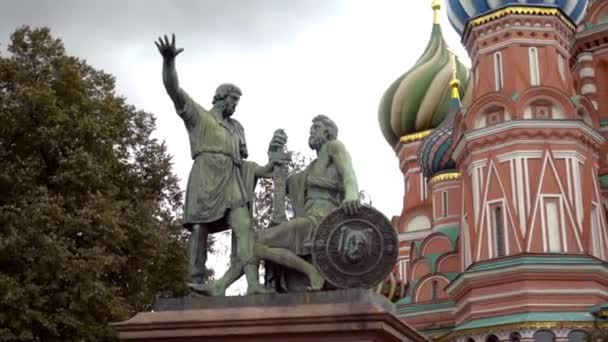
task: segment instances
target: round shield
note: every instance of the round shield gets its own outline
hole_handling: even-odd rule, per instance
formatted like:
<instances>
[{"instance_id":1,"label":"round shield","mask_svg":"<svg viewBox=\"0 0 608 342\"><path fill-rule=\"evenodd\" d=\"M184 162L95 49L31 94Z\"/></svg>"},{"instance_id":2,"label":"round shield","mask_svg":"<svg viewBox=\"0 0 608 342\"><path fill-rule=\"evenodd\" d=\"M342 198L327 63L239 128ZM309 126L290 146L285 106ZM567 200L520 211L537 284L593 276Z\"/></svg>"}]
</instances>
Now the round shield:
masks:
<instances>
[{"instance_id":1,"label":"round shield","mask_svg":"<svg viewBox=\"0 0 608 342\"><path fill-rule=\"evenodd\" d=\"M385 279L394 267L398 256L398 239L397 235L388 219L381 213L372 207L363 205L357 215L347 215L342 209L338 208L331 213L321 222L313 238L312 253L313 262L326 281L338 288L372 288Z\"/></svg>"}]
</instances>

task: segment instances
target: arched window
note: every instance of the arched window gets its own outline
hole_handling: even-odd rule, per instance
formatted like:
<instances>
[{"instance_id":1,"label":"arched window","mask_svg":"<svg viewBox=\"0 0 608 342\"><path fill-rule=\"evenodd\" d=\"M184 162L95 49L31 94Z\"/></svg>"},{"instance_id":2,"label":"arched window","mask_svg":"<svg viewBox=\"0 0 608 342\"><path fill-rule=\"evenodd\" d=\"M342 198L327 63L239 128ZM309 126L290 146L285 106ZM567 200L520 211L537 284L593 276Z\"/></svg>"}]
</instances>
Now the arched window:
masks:
<instances>
[{"instance_id":1,"label":"arched window","mask_svg":"<svg viewBox=\"0 0 608 342\"><path fill-rule=\"evenodd\" d=\"M505 249L505 245L504 226L503 215L501 206L495 206L494 209L494 225L495 229L496 249L496 257L502 257L506 255Z\"/></svg>"},{"instance_id":2,"label":"arched window","mask_svg":"<svg viewBox=\"0 0 608 342\"><path fill-rule=\"evenodd\" d=\"M502 90L504 86L503 60L501 52L498 52L494 53L494 63L495 85L495 90L498 91Z\"/></svg>"},{"instance_id":3,"label":"arched window","mask_svg":"<svg viewBox=\"0 0 608 342\"><path fill-rule=\"evenodd\" d=\"M554 340L555 335L551 332L546 330L539 330L541 331L537 331L534 335L534 342L553 342Z\"/></svg>"},{"instance_id":4,"label":"arched window","mask_svg":"<svg viewBox=\"0 0 608 342\"><path fill-rule=\"evenodd\" d=\"M530 47L529 50L530 77L530 80L531 86L539 86L540 84L540 77L539 64L538 49L535 47Z\"/></svg>"},{"instance_id":5,"label":"arched window","mask_svg":"<svg viewBox=\"0 0 608 342\"><path fill-rule=\"evenodd\" d=\"M487 336L486 341L487 342L499 342L499 340L497 336L492 334L492 335Z\"/></svg>"},{"instance_id":6,"label":"arched window","mask_svg":"<svg viewBox=\"0 0 608 342\"><path fill-rule=\"evenodd\" d=\"M584 342L588 341L588 334L584 331L578 330L574 330L573 332L572 330L568 336L568 341L571 342Z\"/></svg>"},{"instance_id":7,"label":"arched window","mask_svg":"<svg viewBox=\"0 0 608 342\"><path fill-rule=\"evenodd\" d=\"M518 332L512 332L509 337L509 341L512 342L520 342L521 338L521 334Z\"/></svg>"}]
</instances>

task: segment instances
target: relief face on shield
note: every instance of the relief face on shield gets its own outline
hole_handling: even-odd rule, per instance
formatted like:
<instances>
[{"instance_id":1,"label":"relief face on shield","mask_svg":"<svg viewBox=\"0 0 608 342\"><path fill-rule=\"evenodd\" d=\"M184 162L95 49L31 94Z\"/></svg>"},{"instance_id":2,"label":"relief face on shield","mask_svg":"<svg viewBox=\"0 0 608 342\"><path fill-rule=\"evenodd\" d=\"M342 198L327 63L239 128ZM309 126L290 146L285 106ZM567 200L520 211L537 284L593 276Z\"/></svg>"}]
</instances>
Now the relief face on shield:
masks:
<instances>
[{"instance_id":1,"label":"relief face on shield","mask_svg":"<svg viewBox=\"0 0 608 342\"><path fill-rule=\"evenodd\" d=\"M339 250L340 254L345 262L353 264L357 264L370 254L371 243L370 241L372 229L367 229L363 230L359 229L354 229L344 225L341 229L341 234Z\"/></svg>"}]
</instances>

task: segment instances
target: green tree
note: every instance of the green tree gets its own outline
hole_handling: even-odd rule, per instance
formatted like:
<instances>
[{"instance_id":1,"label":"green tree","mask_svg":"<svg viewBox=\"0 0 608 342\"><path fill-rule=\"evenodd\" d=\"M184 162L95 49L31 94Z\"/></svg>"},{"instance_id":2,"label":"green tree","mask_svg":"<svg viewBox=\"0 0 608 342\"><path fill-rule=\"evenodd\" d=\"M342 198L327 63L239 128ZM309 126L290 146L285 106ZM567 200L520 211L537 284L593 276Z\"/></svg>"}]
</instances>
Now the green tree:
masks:
<instances>
[{"instance_id":1,"label":"green tree","mask_svg":"<svg viewBox=\"0 0 608 342\"><path fill-rule=\"evenodd\" d=\"M51 36L49 30L21 27L12 34L7 54L0 57L0 340L68 341L77 340L91 341L113 339L108 322L126 319L138 311L149 309L157 297L185 291L186 272L185 235L179 223L181 195L165 145L151 138L156 122L151 114L136 109L115 93L114 77L88 65L83 60L67 55L61 41Z\"/></svg>"}]
</instances>

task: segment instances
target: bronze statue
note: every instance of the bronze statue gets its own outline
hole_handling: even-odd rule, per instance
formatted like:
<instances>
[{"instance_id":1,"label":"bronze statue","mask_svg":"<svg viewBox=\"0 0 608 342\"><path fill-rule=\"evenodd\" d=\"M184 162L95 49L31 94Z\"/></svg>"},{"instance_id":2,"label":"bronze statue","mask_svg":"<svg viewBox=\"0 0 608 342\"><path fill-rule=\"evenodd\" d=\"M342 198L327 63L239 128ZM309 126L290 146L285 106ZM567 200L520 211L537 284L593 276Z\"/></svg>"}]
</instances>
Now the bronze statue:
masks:
<instances>
[{"instance_id":1,"label":"bronze statue","mask_svg":"<svg viewBox=\"0 0 608 342\"><path fill-rule=\"evenodd\" d=\"M183 120L189 136L191 153L194 163L188 180L184 213L185 225L191 232L189 244L189 270L192 283L200 284L203 278L207 256L207 238L209 233L214 233L230 228L236 238L236 251L232 251L234 259L242 260L246 265L244 269L248 284L248 293L264 293L268 291L258 282L258 266L253 263L253 254L251 241L253 240L251 215L249 205L251 200L254 176L263 176L272 171L272 164L262 167L244 160L247 156L247 147L243 128L239 122L232 118L241 95L241 90L233 84L223 84L218 87L214 96L212 110L207 110L194 101L179 85L174 59L184 50L175 47L175 34L170 41L166 35L155 43L163 58L163 80L165 88L175 106L177 113ZM275 137L274 141L279 141L281 137Z\"/></svg>"},{"instance_id":2,"label":"bronze statue","mask_svg":"<svg viewBox=\"0 0 608 342\"><path fill-rule=\"evenodd\" d=\"M247 294L269 293L277 288L266 288L260 284L258 275L259 261L264 260L279 265L280 269L305 275L308 290L321 290L327 280L334 287L371 287L384 279L396 261L397 238L388 220L374 208L361 206L356 176L346 147L337 139L338 129L335 123L325 115L313 117L308 144L317 154L317 158L303 171L287 178L283 165L289 156L284 153L287 136L283 130L276 130L269 145L269 161L264 167L247 160L247 148L243 126L232 117L242 94L239 88L231 84L222 84L216 89L211 110L207 110L194 101L179 85L174 60L184 49L176 49L174 34L170 42L166 35L155 43L163 58L163 81L166 89L184 123L189 136L191 155L194 161L187 185L184 215L186 228L190 230L189 255L190 288L196 292L213 296L223 296L228 287L245 273L248 286ZM230 267L221 278L203 284L208 234L232 229L233 241ZM273 210L273 226L257 233L253 232L251 207L256 179L273 177L275 184L275 204ZM286 194L290 197L295 216L292 220L285 221L283 198Z\"/></svg>"},{"instance_id":3,"label":"bronze statue","mask_svg":"<svg viewBox=\"0 0 608 342\"><path fill-rule=\"evenodd\" d=\"M308 145L317 152L317 158L302 172L287 179L287 193L291 198L297 217L259 232L254 245L254 256L260 260L268 260L304 274L308 277L309 290L320 290L324 283L324 279L309 261L302 257L310 254L312 238L318 225L330 212L339 207L349 214L356 214L360 207L359 195L356 177L349 154L344 146L337 138L338 130L336 124L326 116L320 115L313 119ZM218 295L223 293L226 287L240 277L239 268L244 265L234 262L224 276L213 284L193 287L196 291L210 295ZM287 137L275 134L270 146L280 145Z\"/></svg>"}]
</instances>

